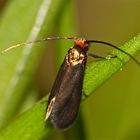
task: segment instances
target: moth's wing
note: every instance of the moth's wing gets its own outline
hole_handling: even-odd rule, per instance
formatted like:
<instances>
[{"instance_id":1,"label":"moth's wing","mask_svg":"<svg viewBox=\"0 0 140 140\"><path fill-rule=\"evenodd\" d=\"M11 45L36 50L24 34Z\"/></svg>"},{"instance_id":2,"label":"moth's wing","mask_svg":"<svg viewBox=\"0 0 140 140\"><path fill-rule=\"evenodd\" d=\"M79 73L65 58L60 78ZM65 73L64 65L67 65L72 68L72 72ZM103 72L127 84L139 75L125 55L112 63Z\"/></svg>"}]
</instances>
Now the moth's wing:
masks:
<instances>
[{"instance_id":1,"label":"moth's wing","mask_svg":"<svg viewBox=\"0 0 140 140\"><path fill-rule=\"evenodd\" d=\"M52 98L57 96L58 93L59 95L59 91L62 84L64 83L63 80L65 77L66 74L67 76L68 71L67 71L69 66L68 66L66 62L66 58L65 58L59 70L55 81L51 90L51 93L49 97L48 104L49 106L49 104L52 99Z\"/></svg>"},{"instance_id":2,"label":"moth's wing","mask_svg":"<svg viewBox=\"0 0 140 140\"><path fill-rule=\"evenodd\" d=\"M63 129L69 127L75 119L77 115L80 103L81 95L82 91L83 79L85 68L85 64L86 62L84 60L82 64L78 64L74 66L68 65L64 59L64 61L63 65L62 65L55 82L54 86L53 86L49 101L49 105L55 97L55 101L53 102L50 114L50 118L52 122L56 128Z\"/></svg>"}]
</instances>

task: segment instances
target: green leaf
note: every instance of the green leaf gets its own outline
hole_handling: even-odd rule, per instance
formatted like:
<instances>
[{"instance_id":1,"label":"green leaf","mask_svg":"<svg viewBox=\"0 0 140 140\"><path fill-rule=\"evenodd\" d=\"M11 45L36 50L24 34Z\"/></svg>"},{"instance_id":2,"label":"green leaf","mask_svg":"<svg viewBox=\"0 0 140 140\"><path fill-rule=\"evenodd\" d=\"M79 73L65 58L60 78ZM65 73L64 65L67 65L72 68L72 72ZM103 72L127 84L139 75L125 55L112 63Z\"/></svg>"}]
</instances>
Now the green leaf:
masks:
<instances>
[{"instance_id":1,"label":"green leaf","mask_svg":"<svg viewBox=\"0 0 140 140\"><path fill-rule=\"evenodd\" d=\"M47 135L49 135L52 130L52 128L50 124L45 124L44 117L44 111L46 107L46 103L45 104L43 99L43 102L40 102L35 105L35 106L25 113L24 113L19 117L16 119L12 125L12 130L11 127L9 127L4 131L1 133L0 138L2 140L2 139L5 140L11 139L12 140L19 140L17 139L24 140L30 140L32 139L37 140L42 138L46 136ZM44 100L46 101L46 99ZM46 128L47 126L47 130Z\"/></svg>"},{"instance_id":2,"label":"green leaf","mask_svg":"<svg viewBox=\"0 0 140 140\"><path fill-rule=\"evenodd\" d=\"M50 125L47 125L47 127L45 127L45 122L43 121L44 117L43 116L46 104L47 103L43 103L44 100L43 98L43 101L42 101L38 103L33 107L26 112L24 113L18 118L10 125L0 134L0 139L3 140L10 138L13 139L22 139L26 140L31 139L38 139L46 135L47 134L50 134L53 129L52 128ZM115 53L118 57L113 59L101 61L97 61L96 63L92 63L87 67L85 77L84 83L84 87L83 92L87 95L89 95L102 84L117 71L120 70L121 67L127 63L130 58L124 54L118 51L115 51L114 49L114 55ZM134 56L139 50L140 52L140 35L138 35L138 36L131 40L123 46L121 48L129 53ZM19 131L16 133L17 129Z\"/></svg>"}]
</instances>

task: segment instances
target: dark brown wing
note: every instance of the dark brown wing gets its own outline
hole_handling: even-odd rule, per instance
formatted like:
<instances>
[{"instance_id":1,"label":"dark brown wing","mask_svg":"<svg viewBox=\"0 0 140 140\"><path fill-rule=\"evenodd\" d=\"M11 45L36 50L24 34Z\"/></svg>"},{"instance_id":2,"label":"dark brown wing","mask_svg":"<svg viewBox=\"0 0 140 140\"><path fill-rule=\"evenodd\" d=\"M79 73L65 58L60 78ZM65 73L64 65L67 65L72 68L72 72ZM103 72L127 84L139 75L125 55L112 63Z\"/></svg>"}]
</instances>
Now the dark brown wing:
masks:
<instances>
[{"instance_id":1,"label":"dark brown wing","mask_svg":"<svg viewBox=\"0 0 140 140\"><path fill-rule=\"evenodd\" d=\"M85 68L86 60L85 60L80 64L74 65L76 66L68 65L66 61L65 59L60 69L57 77L53 87L51 93L49 100L48 107L54 97L55 97L55 101L53 102L50 114L50 117L51 121L56 128L61 129L67 128L75 119L77 115L80 103L81 95L82 91L83 79Z\"/></svg>"}]
</instances>

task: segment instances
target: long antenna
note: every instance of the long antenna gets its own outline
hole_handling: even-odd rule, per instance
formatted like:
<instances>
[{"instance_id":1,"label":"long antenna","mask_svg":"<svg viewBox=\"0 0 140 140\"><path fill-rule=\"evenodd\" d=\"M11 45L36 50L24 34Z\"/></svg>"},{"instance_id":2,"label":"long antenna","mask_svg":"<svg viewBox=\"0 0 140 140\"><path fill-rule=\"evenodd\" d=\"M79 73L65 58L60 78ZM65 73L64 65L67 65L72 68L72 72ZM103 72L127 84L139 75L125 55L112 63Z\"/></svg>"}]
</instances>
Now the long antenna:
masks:
<instances>
[{"instance_id":1,"label":"long antenna","mask_svg":"<svg viewBox=\"0 0 140 140\"><path fill-rule=\"evenodd\" d=\"M87 40L87 43L98 43L107 45L112 47L120 51L130 57L134 62L138 64L139 68L140 66L140 62L132 56L132 55L118 47L110 43L102 41L96 40Z\"/></svg>"},{"instance_id":2,"label":"long antenna","mask_svg":"<svg viewBox=\"0 0 140 140\"><path fill-rule=\"evenodd\" d=\"M73 40L77 38L75 37L47 37L49 38L40 39L33 41L26 42L15 44L17 45L13 45L9 47L1 52L2 54L6 53L6 52L11 50L12 49L25 45L27 45L41 42L45 41L54 40L59 40L63 39L68 40Z\"/></svg>"},{"instance_id":3,"label":"long antenna","mask_svg":"<svg viewBox=\"0 0 140 140\"><path fill-rule=\"evenodd\" d=\"M13 45L9 47L1 52L3 54L11 50L12 49L22 46L32 44L41 42L45 41L54 40L62 40L60 39L67 40L74 40L78 38L76 37L47 37L49 38L45 38L32 41L27 42L19 43L15 45ZM139 68L140 66L140 62L132 56L132 55L118 47L110 43L104 41L94 40L87 40L87 43L98 43L107 45L112 47L120 51L130 57L134 62L138 64Z\"/></svg>"}]
</instances>

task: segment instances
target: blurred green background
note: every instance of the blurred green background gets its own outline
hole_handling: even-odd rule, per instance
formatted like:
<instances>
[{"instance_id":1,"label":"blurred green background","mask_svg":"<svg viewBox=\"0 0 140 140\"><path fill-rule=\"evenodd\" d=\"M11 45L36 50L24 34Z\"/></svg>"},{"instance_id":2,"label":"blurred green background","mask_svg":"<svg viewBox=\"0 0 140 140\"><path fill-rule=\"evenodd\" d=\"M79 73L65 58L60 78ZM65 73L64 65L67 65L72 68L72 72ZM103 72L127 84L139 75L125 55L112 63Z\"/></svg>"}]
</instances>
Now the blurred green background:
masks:
<instances>
[{"instance_id":1,"label":"blurred green background","mask_svg":"<svg viewBox=\"0 0 140 140\"><path fill-rule=\"evenodd\" d=\"M77 0L73 1L67 0L29 0L0 0L0 50L1 50L19 42L23 42L27 40L32 40L49 36L76 36L84 37L88 39L94 39L106 41L114 44L120 46L135 36L140 32L140 0L120 0L116 1L110 0ZM126 66L114 75L105 83L99 88L87 99L81 104L79 115L77 120L72 127L64 132L55 131L50 137L49 139L66 140L78 139L81 140L128 139L140 139L140 85L140 68L131 60ZM18 48L4 55L0 56L0 121L1 130L20 114L32 106L40 99L50 91L57 72L64 57L68 49L72 44L72 42L66 41L56 41L46 44L42 43L38 45L36 43L33 48L27 47L23 49ZM97 45L90 51L95 52L105 55L109 50L105 47L98 49ZM137 54L136 58L140 61L140 54ZM46 11L40 11L42 5ZM38 19L38 13L41 13ZM39 46L48 46L46 47L37 47ZM45 137L40 139L47 139Z\"/></svg>"}]
</instances>

